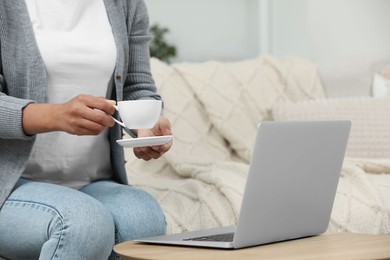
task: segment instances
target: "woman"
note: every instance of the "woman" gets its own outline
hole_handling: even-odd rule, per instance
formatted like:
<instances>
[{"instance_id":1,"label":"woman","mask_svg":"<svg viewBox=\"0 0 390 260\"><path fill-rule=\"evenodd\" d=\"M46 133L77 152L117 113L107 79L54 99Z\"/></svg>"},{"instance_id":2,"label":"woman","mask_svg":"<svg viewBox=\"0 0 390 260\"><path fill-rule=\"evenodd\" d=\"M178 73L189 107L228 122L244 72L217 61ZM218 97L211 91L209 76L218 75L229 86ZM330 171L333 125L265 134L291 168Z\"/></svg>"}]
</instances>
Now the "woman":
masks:
<instances>
[{"instance_id":1,"label":"woman","mask_svg":"<svg viewBox=\"0 0 390 260\"><path fill-rule=\"evenodd\" d=\"M165 218L157 202L147 193L128 186L124 165L124 153L115 141L121 138L120 128L109 115L116 115L112 100L159 99L150 71L148 45L148 18L143 0L20 0L14 1L0 0L0 206L0 257L11 259L104 259L113 257L112 248L115 243L144 236L163 234L165 230ZM156 147L134 148L135 156L145 160L156 159L170 149L172 142ZM153 129L130 132L139 136L171 135L170 122L162 115Z\"/></svg>"}]
</instances>

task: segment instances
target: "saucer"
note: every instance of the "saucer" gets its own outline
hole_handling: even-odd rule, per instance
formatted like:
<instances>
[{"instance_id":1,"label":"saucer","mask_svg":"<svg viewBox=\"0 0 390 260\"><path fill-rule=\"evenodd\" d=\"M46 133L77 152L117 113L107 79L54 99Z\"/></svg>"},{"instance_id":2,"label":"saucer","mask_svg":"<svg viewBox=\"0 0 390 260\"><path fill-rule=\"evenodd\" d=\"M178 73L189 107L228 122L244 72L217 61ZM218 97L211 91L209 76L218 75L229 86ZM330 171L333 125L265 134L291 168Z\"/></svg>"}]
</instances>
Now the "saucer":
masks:
<instances>
[{"instance_id":1,"label":"saucer","mask_svg":"<svg viewBox=\"0 0 390 260\"><path fill-rule=\"evenodd\" d=\"M172 135L167 135L165 136L161 136L145 137L137 138L125 139L117 140L116 142L120 145L127 148L141 147L150 146L161 145L166 143L172 139Z\"/></svg>"}]
</instances>

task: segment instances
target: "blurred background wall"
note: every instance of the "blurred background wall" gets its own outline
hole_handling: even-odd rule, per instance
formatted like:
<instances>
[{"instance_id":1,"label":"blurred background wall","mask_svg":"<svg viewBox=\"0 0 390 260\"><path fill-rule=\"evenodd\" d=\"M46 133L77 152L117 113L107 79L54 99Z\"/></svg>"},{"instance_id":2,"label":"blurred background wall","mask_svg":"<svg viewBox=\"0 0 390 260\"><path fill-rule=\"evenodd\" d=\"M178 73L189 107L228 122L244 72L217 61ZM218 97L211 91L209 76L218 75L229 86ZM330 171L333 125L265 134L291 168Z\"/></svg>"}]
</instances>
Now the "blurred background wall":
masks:
<instances>
[{"instance_id":1,"label":"blurred background wall","mask_svg":"<svg viewBox=\"0 0 390 260\"><path fill-rule=\"evenodd\" d=\"M253 57L266 53L277 55L299 55L320 63L324 61L343 58L376 59L390 56L390 0L384 0L145 0L149 11L151 24L158 24L169 29L167 40L177 48L177 57L172 61L203 61L212 59L221 60L236 60Z\"/></svg>"}]
</instances>

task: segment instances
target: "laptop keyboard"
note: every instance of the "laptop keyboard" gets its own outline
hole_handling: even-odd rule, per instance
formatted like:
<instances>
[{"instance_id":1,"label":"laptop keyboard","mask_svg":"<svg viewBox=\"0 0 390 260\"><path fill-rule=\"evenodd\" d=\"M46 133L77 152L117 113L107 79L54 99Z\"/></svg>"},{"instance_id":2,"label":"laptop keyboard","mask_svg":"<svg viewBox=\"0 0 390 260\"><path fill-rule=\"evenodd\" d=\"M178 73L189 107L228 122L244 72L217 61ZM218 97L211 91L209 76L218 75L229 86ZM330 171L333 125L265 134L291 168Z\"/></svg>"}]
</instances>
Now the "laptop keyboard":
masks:
<instances>
[{"instance_id":1,"label":"laptop keyboard","mask_svg":"<svg viewBox=\"0 0 390 260\"><path fill-rule=\"evenodd\" d=\"M226 233L222 234L206 236L196 237L193 238L183 239L185 241L203 241L220 242L232 242L234 237L234 233Z\"/></svg>"}]
</instances>

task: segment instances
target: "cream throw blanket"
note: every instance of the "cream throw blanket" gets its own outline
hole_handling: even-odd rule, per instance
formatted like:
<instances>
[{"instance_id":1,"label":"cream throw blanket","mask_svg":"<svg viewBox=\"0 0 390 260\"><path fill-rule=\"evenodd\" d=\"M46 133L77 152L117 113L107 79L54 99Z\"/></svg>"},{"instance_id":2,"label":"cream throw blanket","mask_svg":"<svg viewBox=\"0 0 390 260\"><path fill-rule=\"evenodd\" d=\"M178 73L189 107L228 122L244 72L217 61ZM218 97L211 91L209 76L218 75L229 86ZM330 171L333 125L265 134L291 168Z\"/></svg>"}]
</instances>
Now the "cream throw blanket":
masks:
<instances>
[{"instance_id":1,"label":"cream throw blanket","mask_svg":"<svg viewBox=\"0 0 390 260\"><path fill-rule=\"evenodd\" d=\"M183 63L170 66L152 58L152 71L158 90L165 102L164 114L171 120L174 137L173 148L160 159L147 162L134 158L131 149L126 149L127 169L130 184L147 191L158 200L166 216L168 227L168 233L173 233L220 226L235 225L239 211L257 123L262 120L272 120L272 107L277 102L292 102L309 99L324 98L323 90L315 69L309 62L300 58L286 58L260 57L256 59L227 63L213 61L202 63ZM386 175L381 173L390 173L390 160L347 160L343 168L329 230L374 233L390 233L390 174Z\"/></svg>"}]
</instances>

